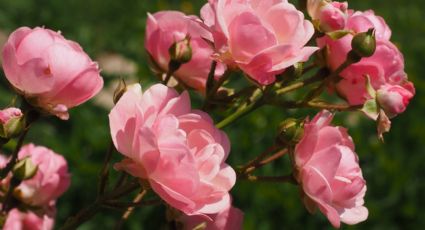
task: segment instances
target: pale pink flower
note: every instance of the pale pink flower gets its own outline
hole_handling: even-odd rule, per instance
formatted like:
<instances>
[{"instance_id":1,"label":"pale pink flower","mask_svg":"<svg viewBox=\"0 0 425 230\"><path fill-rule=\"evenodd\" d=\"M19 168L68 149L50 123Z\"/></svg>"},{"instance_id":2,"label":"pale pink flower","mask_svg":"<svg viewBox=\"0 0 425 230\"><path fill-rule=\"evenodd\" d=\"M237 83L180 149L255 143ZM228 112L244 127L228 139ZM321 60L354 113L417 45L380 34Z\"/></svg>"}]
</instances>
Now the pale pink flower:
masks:
<instances>
[{"instance_id":1,"label":"pale pink flower","mask_svg":"<svg viewBox=\"0 0 425 230\"><path fill-rule=\"evenodd\" d=\"M38 216L32 212L22 212L17 209L12 209L8 214L4 225L2 230L49 230L53 229L54 225L54 219L47 215Z\"/></svg>"},{"instance_id":2,"label":"pale pink flower","mask_svg":"<svg viewBox=\"0 0 425 230\"><path fill-rule=\"evenodd\" d=\"M77 43L65 39L60 33L47 29L37 27L33 29L26 27L21 27L12 33L9 37L3 49L3 69L8 80L17 92L25 96L28 102L44 111L55 115L63 119L68 119L69 115L67 111L71 108L76 106L88 100L101 90L103 84L103 80L100 76L97 64L93 62Z\"/></svg>"},{"instance_id":3,"label":"pale pink flower","mask_svg":"<svg viewBox=\"0 0 425 230\"><path fill-rule=\"evenodd\" d=\"M210 32L199 24L199 19L195 16L189 16L177 11L161 11L152 15L148 14L145 39L145 47L148 52L155 63L164 73L168 71L168 65L170 61L169 48L176 42L182 41L185 37L190 36L190 44L192 51L192 58L188 63L182 64L178 70L172 75L190 87L205 93L206 80L211 67L213 50L211 46L203 39L211 36ZM218 65L215 74L216 78L220 76L224 73L224 65Z\"/></svg>"},{"instance_id":4,"label":"pale pink flower","mask_svg":"<svg viewBox=\"0 0 425 230\"><path fill-rule=\"evenodd\" d=\"M70 184L70 177L66 160L60 155L47 148L40 146L36 146L32 144L29 144L22 147L18 155L18 159L22 159L28 155L33 163L38 166L37 173L31 179L25 180L15 189L14 194L18 199L27 204L35 206L48 206L63 194L68 188Z\"/></svg>"},{"instance_id":5,"label":"pale pink flower","mask_svg":"<svg viewBox=\"0 0 425 230\"><path fill-rule=\"evenodd\" d=\"M194 229L199 226L203 226L202 230L235 230L242 229L243 223L243 212L235 207L229 206L228 208L216 214L208 215L208 219L205 216L199 215L190 216L184 215L179 219L183 224L185 229L190 230Z\"/></svg>"},{"instance_id":6,"label":"pale pink flower","mask_svg":"<svg viewBox=\"0 0 425 230\"><path fill-rule=\"evenodd\" d=\"M319 26L321 31L325 32L329 32L339 30L343 30L345 27L347 22L348 14L347 7L348 9L348 2L333 2L326 0L307 0L307 9L309 14L313 20Z\"/></svg>"},{"instance_id":7,"label":"pale pink flower","mask_svg":"<svg viewBox=\"0 0 425 230\"><path fill-rule=\"evenodd\" d=\"M304 194L303 199L305 205L311 213L318 207L322 213L326 216L334 227L339 227L341 222L348 224L355 224L365 220L368 215L368 211L364 204L364 197L366 190L366 184L358 163L358 157L354 150L354 145L352 140L344 128L331 126L330 123L333 117L331 113L325 110L316 115L312 121L307 121L304 127L304 133L303 137L296 147L295 152L296 177L302 188Z\"/></svg>"},{"instance_id":8,"label":"pale pink flower","mask_svg":"<svg viewBox=\"0 0 425 230\"><path fill-rule=\"evenodd\" d=\"M349 17L347 22L346 29L350 30L356 33L365 32L372 28L375 30L375 35L377 40L389 40L391 36L391 30L382 17L375 15L374 11L370 10L364 11L365 12L359 11L355 11L349 10Z\"/></svg>"},{"instance_id":9,"label":"pale pink flower","mask_svg":"<svg viewBox=\"0 0 425 230\"><path fill-rule=\"evenodd\" d=\"M411 99L414 97L415 91L413 84L409 82L402 86L400 85L390 85L388 84L381 87L377 92L377 100L380 106L385 112L387 116L391 118L396 116L396 115L404 112Z\"/></svg>"},{"instance_id":10,"label":"pale pink flower","mask_svg":"<svg viewBox=\"0 0 425 230\"><path fill-rule=\"evenodd\" d=\"M23 115L20 109L11 107L12 108L8 108L1 110L0 111L0 124L2 124L3 125L8 123L11 119L15 118L19 118Z\"/></svg>"},{"instance_id":11,"label":"pale pink flower","mask_svg":"<svg viewBox=\"0 0 425 230\"><path fill-rule=\"evenodd\" d=\"M204 214L213 214L221 211L230 205L229 191L235 183L236 178L235 171L224 162L229 154L230 144L226 134L215 127L209 115L203 112L191 109L189 94L185 92L180 95L173 89L157 83L142 94L140 85L132 86L120 99L109 115L112 139L118 151L127 157L115 166L118 170L124 170L134 176L149 181L152 188L160 197L173 207L180 210L189 215Z\"/></svg>"},{"instance_id":12,"label":"pale pink flower","mask_svg":"<svg viewBox=\"0 0 425 230\"><path fill-rule=\"evenodd\" d=\"M297 63L306 61L317 48L305 46L315 32L312 23L304 19L303 13L299 11L291 4L284 0L211 0L201 9L201 15L205 23L210 29L213 34L215 46L219 56L217 58L229 65L238 67L248 74L253 80L262 85L267 85L275 82L275 75L282 73L287 68Z\"/></svg>"}]
</instances>

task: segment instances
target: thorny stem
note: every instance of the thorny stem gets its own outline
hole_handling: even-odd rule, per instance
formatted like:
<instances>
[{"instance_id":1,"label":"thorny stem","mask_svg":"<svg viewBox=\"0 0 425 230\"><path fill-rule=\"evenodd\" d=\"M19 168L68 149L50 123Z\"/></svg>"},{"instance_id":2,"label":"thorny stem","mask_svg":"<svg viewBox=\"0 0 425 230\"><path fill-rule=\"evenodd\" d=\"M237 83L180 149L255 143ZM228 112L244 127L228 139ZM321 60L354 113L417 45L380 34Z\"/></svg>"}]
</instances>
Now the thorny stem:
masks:
<instances>
[{"instance_id":1,"label":"thorny stem","mask_svg":"<svg viewBox=\"0 0 425 230\"><path fill-rule=\"evenodd\" d=\"M264 97L264 92L260 92L260 89L256 89L258 90L253 92L251 97L241 106L233 113L229 116L224 119L217 124L216 127L220 129L230 124L236 120L246 115L260 107L265 104Z\"/></svg>"}]
</instances>

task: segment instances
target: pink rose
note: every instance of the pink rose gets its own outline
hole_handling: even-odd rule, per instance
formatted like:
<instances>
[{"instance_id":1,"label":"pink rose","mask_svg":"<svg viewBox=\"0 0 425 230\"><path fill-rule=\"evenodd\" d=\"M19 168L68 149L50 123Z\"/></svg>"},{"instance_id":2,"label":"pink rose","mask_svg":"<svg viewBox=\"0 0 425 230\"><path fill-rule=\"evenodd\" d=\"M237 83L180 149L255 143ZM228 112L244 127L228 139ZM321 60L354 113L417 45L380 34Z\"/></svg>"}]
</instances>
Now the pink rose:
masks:
<instances>
[{"instance_id":1,"label":"pink rose","mask_svg":"<svg viewBox=\"0 0 425 230\"><path fill-rule=\"evenodd\" d=\"M311 54L318 49L315 47L305 47L306 43L310 40L314 32L313 26L309 21L305 20L303 13L299 11L291 4L284 0L257 0L253 1L243 0L211 0L201 9L201 14L205 24L209 27L213 34L214 39L214 43L219 54L218 58L227 64L237 66L249 75L253 80L262 85L267 85L275 82L275 75L282 73L287 68L297 63L308 60Z\"/></svg>"},{"instance_id":2,"label":"pink rose","mask_svg":"<svg viewBox=\"0 0 425 230\"><path fill-rule=\"evenodd\" d=\"M152 15L148 13L145 41L145 47L156 65L164 72L168 72L168 65L170 61L169 49L174 43L183 40L188 34L190 37L190 44L192 51L192 58L188 63L181 65L179 69L172 75L191 87L202 92L205 92L206 81L211 67L213 50L209 44L204 39L204 37L211 37L211 34L196 21L199 20L196 16L187 16L180 12L174 11L162 11ZM221 76L224 72L224 66L219 64L216 73L216 77Z\"/></svg>"},{"instance_id":3,"label":"pink rose","mask_svg":"<svg viewBox=\"0 0 425 230\"><path fill-rule=\"evenodd\" d=\"M347 22L348 14L347 7L348 9L348 2L330 2L327 0L308 0L307 5L308 12L312 19L317 22L321 30L325 32L329 32L339 30L343 30L345 27Z\"/></svg>"},{"instance_id":4,"label":"pink rose","mask_svg":"<svg viewBox=\"0 0 425 230\"><path fill-rule=\"evenodd\" d=\"M190 230L194 229L198 226L204 226L206 227L201 229L206 230L235 230L242 229L243 221L243 212L235 207L229 206L230 207L216 214L208 215L209 218L206 218L203 216L198 215L192 216L183 215L180 219L184 226L184 229Z\"/></svg>"},{"instance_id":5,"label":"pink rose","mask_svg":"<svg viewBox=\"0 0 425 230\"><path fill-rule=\"evenodd\" d=\"M6 221L3 227L3 230L49 230L53 229L54 225L54 219L46 215L38 216L31 212L22 212L17 209L12 209L8 214Z\"/></svg>"},{"instance_id":6,"label":"pink rose","mask_svg":"<svg viewBox=\"0 0 425 230\"><path fill-rule=\"evenodd\" d=\"M103 81L99 74L99 70L97 64L92 61L77 43L67 40L59 33L46 29L37 27L33 29L25 27L21 27L11 34L3 49L3 69L8 80L11 84L20 94L24 95L33 106L38 107L47 112L55 115L63 119L69 119L68 109L78 105L86 101L99 92L103 85Z\"/></svg>"},{"instance_id":7,"label":"pink rose","mask_svg":"<svg viewBox=\"0 0 425 230\"><path fill-rule=\"evenodd\" d=\"M365 32L372 28L376 29L375 30L375 35L377 40L389 40L391 36L391 31L383 18L374 14L373 10L369 10L364 12L358 11L354 12L350 9L350 15L347 22L346 29L354 31L356 33Z\"/></svg>"},{"instance_id":8,"label":"pink rose","mask_svg":"<svg viewBox=\"0 0 425 230\"><path fill-rule=\"evenodd\" d=\"M323 214L326 215L333 226L338 228L341 222L348 224L355 224L365 220L368 215L368 210L363 206L366 189L365 181L358 163L358 157L354 151L354 145L352 140L344 128L331 126L330 123L333 117L331 113L325 110L316 115L312 121L307 121L304 127L304 133L303 137L296 147L295 152L295 160L297 172L296 176L299 183L301 184L304 194L303 200L308 210L312 212L317 206Z\"/></svg>"},{"instance_id":9,"label":"pink rose","mask_svg":"<svg viewBox=\"0 0 425 230\"><path fill-rule=\"evenodd\" d=\"M22 159L28 155L33 163L39 167L34 177L28 180L24 180L14 191L14 195L23 202L35 206L48 206L66 191L70 184L70 177L66 160L60 155L47 148L40 146L36 146L32 144L29 144L22 147L18 155L18 159Z\"/></svg>"},{"instance_id":10,"label":"pink rose","mask_svg":"<svg viewBox=\"0 0 425 230\"><path fill-rule=\"evenodd\" d=\"M415 93L414 85L410 82L409 82L402 86L398 85L390 85L388 84L381 87L377 92L377 100L380 106L385 112L387 116L391 118L405 111L407 106L409 103L410 99L412 99Z\"/></svg>"},{"instance_id":11,"label":"pink rose","mask_svg":"<svg viewBox=\"0 0 425 230\"><path fill-rule=\"evenodd\" d=\"M142 94L140 86L132 87L123 95L109 115L112 139L118 151L127 157L115 166L118 170L124 170L134 176L149 181L152 188L162 199L175 208L180 210L189 215L204 214L213 214L221 211L230 205L229 191L235 183L236 177L235 171L224 162L229 154L230 144L226 134L215 127L213 122L207 113L191 109L189 94L185 92L180 95L173 89L157 83Z\"/></svg>"}]
</instances>

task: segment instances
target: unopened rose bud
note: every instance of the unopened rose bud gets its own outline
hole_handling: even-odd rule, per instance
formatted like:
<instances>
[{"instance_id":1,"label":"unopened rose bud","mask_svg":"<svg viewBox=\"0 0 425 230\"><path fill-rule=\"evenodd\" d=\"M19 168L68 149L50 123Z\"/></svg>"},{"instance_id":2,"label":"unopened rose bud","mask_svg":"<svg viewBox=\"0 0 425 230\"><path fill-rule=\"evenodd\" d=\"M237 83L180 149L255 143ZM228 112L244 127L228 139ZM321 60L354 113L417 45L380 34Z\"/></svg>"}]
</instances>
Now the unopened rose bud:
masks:
<instances>
[{"instance_id":1,"label":"unopened rose bud","mask_svg":"<svg viewBox=\"0 0 425 230\"><path fill-rule=\"evenodd\" d=\"M289 118L282 122L279 126L278 142L285 144L296 144L302 137L303 133L303 129L302 125L298 120L293 118Z\"/></svg>"},{"instance_id":2,"label":"unopened rose bud","mask_svg":"<svg viewBox=\"0 0 425 230\"><path fill-rule=\"evenodd\" d=\"M5 139L9 139L17 136L21 133L24 128L25 124L24 117L20 109L14 108L6 108L8 109L1 110L0 113L0 137Z\"/></svg>"},{"instance_id":3,"label":"unopened rose bud","mask_svg":"<svg viewBox=\"0 0 425 230\"><path fill-rule=\"evenodd\" d=\"M30 157L25 157L16 164L13 168L13 177L21 181L25 180L30 179L37 173L38 169L37 165L35 165L32 161Z\"/></svg>"},{"instance_id":4,"label":"unopened rose bud","mask_svg":"<svg viewBox=\"0 0 425 230\"><path fill-rule=\"evenodd\" d=\"M115 105L126 91L127 86L124 80L122 79L121 79L118 84L118 85L115 90L113 96L113 101Z\"/></svg>"},{"instance_id":5,"label":"unopened rose bud","mask_svg":"<svg viewBox=\"0 0 425 230\"><path fill-rule=\"evenodd\" d=\"M374 29L370 29L366 32L364 32L356 34L353 38L351 43L352 51L350 51L349 56L351 56L352 60L356 62L360 61L361 58L365 57L369 57L373 55L376 49L376 42Z\"/></svg>"},{"instance_id":6,"label":"unopened rose bud","mask_svg":"<svg viewBox=\"0 0 425 230\"><path fill-rule=\"evenodd\" d=\"M410 82L408 82L403 85L392 85L388 84L384 85L377 91L376 98L379 105L385 112L388 117L392 118L401 113L405 111L408 104L415 94L415 90L413 84Z\"/></svg>"},{"instance_id":7,"label":"unopened rose bud","mask_svg":"<svg viewBox=\"0 0 425 230\"><path fill-rule=\"evenodd\" d=\"M179 63L182 64L186 63L190 61L192 57L192 49L190 43L191 39L189 35L182 40L176 42L171 46L169 50L170 58L171 60Z\"/></svg>"},{"instance_id":8,"label":"unopened rose bud","mask_svg":"<svg viewBox=\"0 0 425 230\"><path fill-rule=\"evenodd\" d=\"M169 65L169 69L175 71L183 64L187 63L191 60L192 56L192 49L190 44L190 40L191 40L190 36L186 36L184 39L173 43L169 49L170 61Z\"/></svg>"}]
</instances>

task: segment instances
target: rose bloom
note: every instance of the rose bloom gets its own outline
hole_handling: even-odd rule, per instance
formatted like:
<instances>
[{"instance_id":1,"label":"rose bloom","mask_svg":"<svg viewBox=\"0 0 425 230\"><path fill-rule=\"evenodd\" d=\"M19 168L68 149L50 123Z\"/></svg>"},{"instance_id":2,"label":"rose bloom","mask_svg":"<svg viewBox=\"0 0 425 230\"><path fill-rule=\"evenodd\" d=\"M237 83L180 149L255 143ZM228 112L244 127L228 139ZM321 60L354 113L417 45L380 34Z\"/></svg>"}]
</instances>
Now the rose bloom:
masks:
<instances>
[{"instance_id":1,"label":"rose bloom","mask_svg":"<svg viewBox=\"0 0 425 230\"><path fill-rule=\"evenodd\" d=\"M49 206L70 187L70 177L66 160L60 155L47 148L40 146L36 146L32 144L27 145L23 146L18 154L18 159L22 159L28 156L34 164L38 166L37 173L31 179L25 180L14 190L14 196L25 203L34 206Z\"/></svg>"},{"instance_id":2,"label":"rose bloom","mask_svg":"<svg viewBox=\"0 0 425 230\"><path fill-rule=\"evenodd\" d=\"M382 18L378 16L374 15L373 11L367 11L365 12L351 12L347 24L346 29L357 33L366 31L371 28L375 28L376 41L377 39L375 53L370 57L366 58L362 58L360 62L351 65L341 72L342 79L337 83L335 87L339 95L346 99L349 104L354 105L362 105L366 100L370 99L374 96L369 94L366 89L366 77L369 77L371 86L376 90L387 84L394 85L405 85L407 82L407 75L404 71L404 60L403 56L396 46L389 41L391 35L391 31ZM327 62L330 69L335 70L345 61L348 53L351 49L351 43L353 36L349 34L337 40L334 40L327 36L319 38L317 42L320 47L327 47Z\"/></svg>"},{"instance_id":3,"label":"rose bloom","mask_svg":"<svg viewBox=\"0 0 425 230\"><path fill-rule=\"evenodd\" d=\"M200 229L207 230L235 230L242 229L243 221L243 212L235 207L229 206L228 208L216 214L207 215L209 218L200 215L190 216L184 215L179 219L183 224L183 229L192 230L199 226L204 226L205 228Z\"/></svg>"},{"instance_id":4,"label":"rose bloom","mask_svg":"<svg viewBox=\"0 0 425 230\"><path fill-rule=\"evenodd\" d=\"M47 29L37 27L33 29L26 27L21 27L12 33L9 37L3 49L3 68L7 79L17 92L23 95L29 103L45 112L53 114L63 119L68 119L69 115L67 111L71 108L76 106L88 100L100 91L103 85L103 80L100 76L97 64L93 62L77 43L65 39L60 33Z\"/></svg>"},{"instance_id":5,"label":"rose bloom","mask_svg":"<svg viewBox=\"0 0 425 230\"><path fill-rule=\"evenodd\" d=\"M262 85L267 85L275 82L275 75L282 73L287 68L297 63L308 60L311 54L318 49L315 47L305 47L306 43L310 40L314 32L313 24L304 19L303 13L299 11L291 4L284 0L255 0L251 1L245 0L211 0L201 9L201 14L205 24L209 27L213 34L215 47L220 56L217 58L229 65L238 67L250 76L252 80Z\"/></svg>"},{"instance_id":6,"label":"rose bloom","mask_svg":"<svg viewBox=\"0 0 425 230\"><path fill-rule=\"evenodd\" d=\"M53 229L54 225L54 219L46 215L39 216L31 212L22 212L17 209L12 209L8 214L4 225L2 230L49 230Z\"/></svg>"},{"instance_id":7,"label":"rose bloom","mask_svg":"<svg viewBox=\"0 0 425 230\"><path fill-rule=\"evenodd\" d=\"M204 214L213 214L221 211L230 205L230 197L228 191L235 185L236 176L235 171L224 162L229 154L230 144L227 135L215 127L213 122L207 113L191 109L189 94L185 92L180 95L173 89L157 83L142 94L140 85L133 86L125 93L112 110L109 116L112 139L118 151L126 157L123 161L116 165L116 169L123 170L136 177L149 181L152 188L160 197L173 207L180 210L189 215Z\"/></svg>"},{"instance_id":8,"label":"rose bloom","mask_svg":"<svg viewBox=\"0 0 425 230\"><path fill-rule=\"evenodd\" d=\"M295 152L296 177L302 188L303 192L303 201L308 210L312 212L318 207L323 214L327 217L333 226L338 228L341 222L348 224L355 224L365 220L368 215L368 211L364 204L364 197L366 190L366 185L360 168L358 162L358 157L354 151L354 145L352 140L344 128L331 126L330 123L333 117L331 113L325 110L316 115L312 121L307 121L304 127L304 134L300 142L296 145Z\"/></svg>"},{"instance_id":9,"label":"rose bloom","mask_svg":"<svg viewBox=\"0 0 425 230\"><path fill-rule=\"evenodd\" d=\"M402 86L398 85L385 85L380 88L377 92L377 100L380 106L390 118L394 117L399 114L405 111L408 104L415 94L415 90L413 84L409 82Z\"/></svg>"},{"instance_id":10,"label":"rose bloom","mask_svg":"<svg viewBox=\"0 0 425 230\"><path fill-rule=\"evenodd\" d=\"M314 21L318 23L321 31L328 32L344 29L346 25L348 16L347 7L348 9L348 2L331 2L327 0L307 0L307 9L309 14Z\"/></svg>"},{"instance_id":11,"label":"rose bloom","mask_svg":"<svg viewBox=\"0 0 425 230\"><path fill-rule=\"evenodd\" d=\"M199 19L195 16L187 16L180 12L174 11L161 11L152 15L148 14L145 39L145 47L153 61L160 69L160 71L164 73L168 71L168 66L170 59L169 48L176 42L183 40L186 36L190 36L190 44L192 51L192 58L188 63L182 64L178 70L172 75L190 87L205 93L206 81L211 67L213 50L204 38L211 38L210 32L199 24ZM215 73L216 79L224 73L224 65L218 65Z\"/></svg>"}]
</instances>

